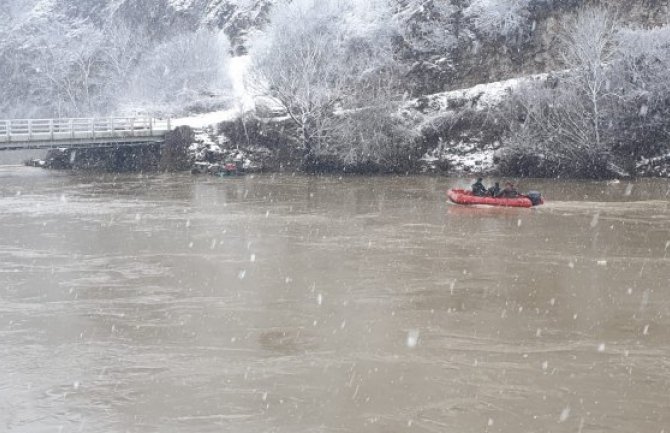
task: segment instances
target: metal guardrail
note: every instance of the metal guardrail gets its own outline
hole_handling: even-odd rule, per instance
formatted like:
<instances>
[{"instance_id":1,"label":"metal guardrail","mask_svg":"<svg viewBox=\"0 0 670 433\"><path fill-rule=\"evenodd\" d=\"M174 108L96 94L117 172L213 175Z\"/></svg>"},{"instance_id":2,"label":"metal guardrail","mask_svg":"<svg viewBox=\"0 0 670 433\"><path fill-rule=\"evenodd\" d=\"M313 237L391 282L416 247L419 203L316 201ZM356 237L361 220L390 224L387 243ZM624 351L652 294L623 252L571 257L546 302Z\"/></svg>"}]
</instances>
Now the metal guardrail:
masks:
<instances>
[{"instance_id":1,"label":"metal guardrail","mask_svg":"<svg viewBox=\"0 0 670 433\"><path fill-rule=\"evenodd\" d=\"M21 143L71 141L84 142L88 140L95 141L102 139L120 139L150 137L161 137L171 130L171 123L170 119L115 117L111 118L83 118L61 119L20 119L0 120L0 148L8 143L17 144Z\"/></svg>"}]
</instances>

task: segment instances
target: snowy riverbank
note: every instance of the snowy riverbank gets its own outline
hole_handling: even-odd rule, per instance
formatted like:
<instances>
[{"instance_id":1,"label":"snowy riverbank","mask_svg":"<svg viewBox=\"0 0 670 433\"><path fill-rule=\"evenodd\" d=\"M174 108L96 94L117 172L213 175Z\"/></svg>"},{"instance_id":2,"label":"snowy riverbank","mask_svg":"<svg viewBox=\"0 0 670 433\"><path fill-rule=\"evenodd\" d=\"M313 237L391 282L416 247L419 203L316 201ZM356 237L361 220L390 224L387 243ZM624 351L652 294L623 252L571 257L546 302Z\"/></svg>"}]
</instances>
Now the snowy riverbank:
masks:
<instances>
[{"instance_id":1,"label":"snowy riverbank","mask_svg":"<svg viewBox=\"0 0 670 433\"><path fill-rule=\"evenodd\" d=\"M526 85L548 79L550 74L537 74L498 82L482 84L469 88L449 91L410 100L403 104L399 111L400 118L406 119L407 127L414 128L427 144L427 149L415 171L456 174L484 174L497 172L500 154L505 151L505 140L506 126L499 116L503 104L507 103L515 90ZM241 104L229 110L201 114L176 120L176 124L187 125L195 129L195 139L190 148L191 159L196 163L197 171L216 171L218 166L227 162L241 163L247 170L262 171L272 171L283 168L295 169L301 162L295 156L300 154L295 138L297 127L288 120L281 111L272 111L275 117L259 117L259 111L268 112L272 110L253 111L254 100L245 90L243 80L238 79L236 91ZM670 159L666 154L655 158L640 160L635 175L653 177L670 177Z\"/></svg>"}]
</instances>

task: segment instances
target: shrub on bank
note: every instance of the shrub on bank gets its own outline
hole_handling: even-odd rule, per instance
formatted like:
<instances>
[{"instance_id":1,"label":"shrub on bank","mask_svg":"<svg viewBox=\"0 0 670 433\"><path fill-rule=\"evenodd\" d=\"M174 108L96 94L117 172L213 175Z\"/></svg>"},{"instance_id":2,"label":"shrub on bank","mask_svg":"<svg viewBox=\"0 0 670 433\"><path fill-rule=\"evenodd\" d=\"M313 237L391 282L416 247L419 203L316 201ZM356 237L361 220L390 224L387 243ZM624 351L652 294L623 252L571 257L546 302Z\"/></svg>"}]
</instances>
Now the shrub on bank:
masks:
<instances>
[{"instance_id":1,"label":"shrub on bank","mask_svg":"<svg viewBox=\"0 0 670 433\"><path fill-rule=\"evenodd\" d=\"M161 150L159 169L163 171L180 171L189 170L191 163L189 158L188 149L193 142L195 137L194 131L188 126L181 126L166 134L164 144Z\"/></svg>"},{"instance_id":2,"label":"shrub on bank","mask_svg":"<svg viewBox=\"0 0 670 433\"><path fill-rule=\"evenodd\" d=\"M614 173L607 154L592 153L585 151L568 159L553 153L542 153L532 148L520 146L513 146L500 153L498 164L498 170L500 174L510 177L555 178L565 177L572 178L595 179L610 178Z\"/></svg>"}]
</instances>

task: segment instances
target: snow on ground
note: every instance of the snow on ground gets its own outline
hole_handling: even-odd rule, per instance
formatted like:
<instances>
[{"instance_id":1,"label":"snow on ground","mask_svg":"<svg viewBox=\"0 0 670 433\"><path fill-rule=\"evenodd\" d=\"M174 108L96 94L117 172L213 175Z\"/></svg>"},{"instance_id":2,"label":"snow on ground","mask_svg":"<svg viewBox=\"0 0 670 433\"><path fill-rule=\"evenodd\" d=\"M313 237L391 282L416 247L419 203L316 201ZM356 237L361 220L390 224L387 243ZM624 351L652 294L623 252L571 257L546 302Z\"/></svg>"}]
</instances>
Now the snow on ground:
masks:
<instances>
[{"instance_id":1,"label":"snow on ground","mask_svg":"<svg viewBox=\"0 0 670 433\"><path fill-rule=\"evenodd\" d=\"M195 134L195 140L188 149L193 152L198 152L204 149L216 153L222 153L222 150L218 143L215 143L211 135L206 132L199 132Z\"/></svg>"},{"instance_id":2,"label":"snow on ground","mask_svg":"<svg viewBox=\"0 0 670 433\"><path fill-rule=\"evenodd\" d=\"M195 129L203 129L224 121L229 121L239 117L244 113L254 109L254 98L247 90L245 82L249 66L250 60L248 56L235 57L230 60L228 73L232 84L234 104L230 109L194 115L171 120L174 127L181 126L188 126Z\"/></svg>"},{"instance_id":3,"label":"snow on ground","mask_svg":"<svg viewBox=\"0 0 670 433\"><path fill-rule=\"evenodd\" d=\"M480 111L493 108L505 100L508 95L521 84L548 78L546 74L538 74L497 82L482 84L469 88L450 91L422 97L411 101L405 106L405 110L420 111L425 117L423 122L428 122L437 117L455 113L464 108ZM442 143L436 148L424 155L423 160L428 168L435 168L440 162L447 163L451 170L462 172L488 172L495 168L495 153L500 147L500 142L483 143L477 133L467 138L471 134L465 133L451 141ZM271 98L254 98L248 90L245 82L250 62L248 55L232 58L229 68L235 102L231 109L195 115L173 120L173 126L187 125L197 130L203 130L222 121L230 121L255 108L271 111L280 109ZM222 148L205 133L198 135L192 151L197 154L220 153Z\"/></svg>"},{"instance_id":4,"label":"snow on ground","mask_svg":"<svg viewBox=\"0 0 670 433\"><path fill-rule=\"evenodd\" d=\"M644 158L637 162L637 174L649 176L668 177L670 178L670 153L651 158Z\"/></svg>"},{"instance_id":5,"label":"snow on ground","mask_svg":"<svg viewBox=\"0 0 670 433\"><path fill-rule=\"evenodd\" d=\"M3 12L9 14L10 20L3 22L7 30L13 29L17 31L25 26L35 25L35 23L50 22L58 7L56 0L24 0L20 5L18 1L13 4L10 2L9 6L5 6L5 0L0 0L0 16L4 16Z\"/></svg>"},{"instance_id":6,"label":"snow on ground","mask_svg":"<svg viewBox=\"0 0 670 433\"><path fill-rule=\"evenodd\" d=\"M450 107L449 102L455 100L462 100L471 101L473 109L480 110L496 106L518 86L520 81L519 79L511 79L505 81L482 84L469 88L447 92L434 99L439 105L440 109L444 110Z\"/></svg>"},{"instance_id":7,"label":"snow on ground","mask_svg":"<svg viewBox=\"0 0 670 433\"><path fill-rule=\"evenodd\" d=\"M467 154L447 154L444 159L449 162L450 167L454 170L460 172L488 172L494 169L495 167L494 161L495 149L488 148L481 150L477 150Z\"/></svg>"},{"instance_id":8,"label":"snow on ground","mask_svg":"<svg viewBox=\"0 0 670 433\"><path fill-rule=\"evenodd\" d=\"M452 142L448 144L442 143L435 149L425 154L422 159L426 167L431 170L435 170L440 163L446 163L451 171L464 173L484 173L492 171L495 167L495 156L496 152L500 147L500 143L487 144L482 148L469 143L461 142L457 143Z\"/></svg>"},{"instance_id":9,"label":"snow on ground","mask_svg":"<svg viewBox=\"0 0 670 433\"><path fill-rule=\"evenodd\" d=\"M186 11L193 6L193 0L171 0L170 3L173 8L177 11Z\"/></svg>"},{"instance_id":10,"label":"snow on ground","mask_svg":"<svg viewBox=\"0 0 670 433\"><path fill-rule=\"evenodd\" d=\"M232 120L238 116L240 112L237 108L200 114L172 120L172 127L183 126L188 126L194 129L203 129L224 121Z\"/></svg>"},{"instance_id":11,"label":"snow on ground","mask_svg":"<svg viewBox=\"0 0 670 433\"><path fill-rule=\"evenodd\" d=\"M547 79L548 74L539 74L515 78L503 81L481 84L470 88L455 90L424 96L408 102L404 108L405 112L420 112L420 123L424 125L429 125L437 119L457 115L464 110L484 111L495 108L508 98L511 93L521 85L534 81ZM450 170L457 172L475 172L482 173L489 172L495 169L495 154L501 146L500 140L493 140L481 131L466 129L449 131L444 141L440 140L439 145L424 155L422 159L428 169L435 169L439 166L448 166ZM419 124L418 128L423 129Z\"/></svg>"},{"instance_id":12,"label":"snow on ground","mask_svg":"<svg viewBox=\"0 0 670 433\"><path fill-rule=\"evenodd\" d=\"M498 105L514 90L521 84L527 83L538 80L546 79L549 74L543 73L510 79L502 81L480 84L470 88L454 90L426 96L418 98L409 102L408 108L419 109L422 111L445 111L464 108L470 108L479 111L494 107ZM427 100L428 106L421 110Z\"/></svg>"},{"instance_id":13,"label":"snow on ground","mask_svg":"<svg viewBox=\"0 0 670 433\"><path fill-rule=\"evenodd\" d=\"M233 89L233 94L240 110L246 111L253 110L254 106L254 98L248 90L246 84L247 77L250 65L250 56L239 56L231 59L229 66L229 76L231 80Z\"/></svg>"},{"instance_id":14,"label":"snow on ground","mask_svg":"<svg viewBox=\"0 0 670 433\"><path fill-rule=\"evenodd\" d=\"M650 165L656 163L663 162L667 160L670 160L670 153L666 153L668 154L661 155L653 158L642 158L637 164L637 168L642 167L646 165Z\"/></svg>"}]
</instances>

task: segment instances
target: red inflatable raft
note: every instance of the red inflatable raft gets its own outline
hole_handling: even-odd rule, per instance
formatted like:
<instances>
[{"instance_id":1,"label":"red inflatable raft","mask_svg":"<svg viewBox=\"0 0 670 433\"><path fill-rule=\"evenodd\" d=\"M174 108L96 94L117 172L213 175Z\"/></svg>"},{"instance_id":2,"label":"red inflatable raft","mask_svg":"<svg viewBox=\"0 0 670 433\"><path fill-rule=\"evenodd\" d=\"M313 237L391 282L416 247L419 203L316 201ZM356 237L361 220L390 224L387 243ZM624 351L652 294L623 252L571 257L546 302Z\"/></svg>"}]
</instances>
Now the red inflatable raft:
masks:
<instances>
[{"instance_id":1,"label":"red inflatable raft","mask_svg":"<svg viewBox=\"0 0 670 433\"><path fill-rule=\"evenodd\" d=\"M530 208L535 205L539 205L545 203L538 193L534 203L529 196L524 195L520 195L516 198L500 198L475 196L471 191L460 189L451 189L447 191L448 199L455 203L466 205L486 205L508 207L515 207Z\"/></svg>"}]
</instances>

